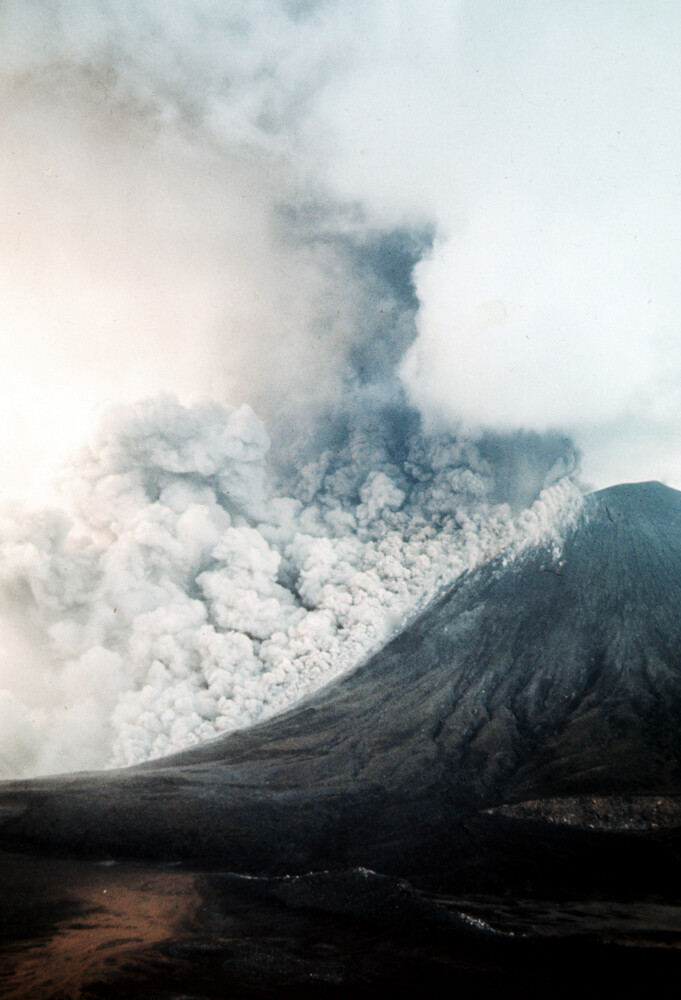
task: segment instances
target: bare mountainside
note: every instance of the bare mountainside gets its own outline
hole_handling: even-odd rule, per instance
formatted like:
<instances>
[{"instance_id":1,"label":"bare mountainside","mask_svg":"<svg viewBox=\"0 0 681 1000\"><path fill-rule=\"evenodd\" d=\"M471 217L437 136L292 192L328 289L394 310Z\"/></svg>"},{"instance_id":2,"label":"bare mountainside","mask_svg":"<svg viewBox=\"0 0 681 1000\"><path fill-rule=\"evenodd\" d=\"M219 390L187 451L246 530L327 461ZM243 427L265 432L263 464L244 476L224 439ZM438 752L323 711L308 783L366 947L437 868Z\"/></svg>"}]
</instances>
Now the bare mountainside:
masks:
<instances>
[{"instance_id":1,"label":"bare mountainside","mask_svg":"<svg viewBox=\"0 0 681 1000\"><path fill-rule=\"evenodd\" d=\"M634 828L673 838L678 821L681 682L681 493L656 483L616 486L587 497L581 522L568 534L559 557L549 547L532 547L511 561L501 557L455 583L401 633L352 673L277 719L165 759L122 770L6 783L0 793L0 846L25 852L177 860L269 875L358 866L400 875L456 879L503 876L520 854L548 849L559 859L568 835L596 843Z\"/></svg>"}]
</instances>

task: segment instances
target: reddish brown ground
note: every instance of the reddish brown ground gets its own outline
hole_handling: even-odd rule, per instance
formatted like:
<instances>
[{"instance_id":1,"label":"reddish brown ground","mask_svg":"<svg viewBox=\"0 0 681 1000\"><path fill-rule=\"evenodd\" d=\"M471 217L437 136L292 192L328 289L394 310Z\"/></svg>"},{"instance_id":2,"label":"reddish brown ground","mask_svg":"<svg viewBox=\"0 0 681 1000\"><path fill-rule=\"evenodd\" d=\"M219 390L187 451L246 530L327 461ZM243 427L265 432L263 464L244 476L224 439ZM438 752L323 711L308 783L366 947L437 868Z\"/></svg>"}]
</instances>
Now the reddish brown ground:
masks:
<instances>
[{"instance_id":1,"label":"reddish brown ground","mask_svg":"<svg viewBox=\"0 0 681 1000\"><path fill-rule=\"evenodd\" d=\"M155 871L128 865L102 866L65 861L38 862L27 860L14 879L4 880L4 893L21 892L19 881L30 875L38 899L58 901L59 909L69 915L40 927L46 916L36 905L34 925L22 928L23 913L13 925L11 914L5 918L3 929L7 943L0 951L0 995L19 1000L70 998L77 1000L82 996L82 984L104 982L114 970L133 967L161 943L174 937L183 923L191 920L199 903L193 875L171 869Z\"/></svg>"}]
</instances>

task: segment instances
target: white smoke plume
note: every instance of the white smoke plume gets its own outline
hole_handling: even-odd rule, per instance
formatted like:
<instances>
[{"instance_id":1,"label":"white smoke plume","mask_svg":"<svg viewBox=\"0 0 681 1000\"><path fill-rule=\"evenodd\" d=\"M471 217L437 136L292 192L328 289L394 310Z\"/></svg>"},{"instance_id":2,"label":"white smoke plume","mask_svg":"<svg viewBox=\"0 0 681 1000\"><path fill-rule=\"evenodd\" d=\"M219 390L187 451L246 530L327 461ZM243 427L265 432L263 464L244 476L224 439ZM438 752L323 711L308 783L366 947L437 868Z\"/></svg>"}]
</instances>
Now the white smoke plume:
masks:
<instances>
[{"instance_id":1,"label":"white smoke plume","mask_svg":"<svg viewBox=\"0 0 681 1000\"><path fill-rule=\"evenodd\" d=\"M499 550L542 537L574 514L576 451L583 450L586 479L598 486L624 478L661 478L681 486L678 446L680 356L677 343L678 61L681 13L665 0L504 4L499 0L359 2L282 0L93 3L86 0L1 0L1 187L0 497L28 496L32 502L5 506L1 529L0 750L4 772L13 774L136 761L262 718L358 661L442 584ZM53 496L41 468L63 469Z\"/></svg>"}]
</instances>

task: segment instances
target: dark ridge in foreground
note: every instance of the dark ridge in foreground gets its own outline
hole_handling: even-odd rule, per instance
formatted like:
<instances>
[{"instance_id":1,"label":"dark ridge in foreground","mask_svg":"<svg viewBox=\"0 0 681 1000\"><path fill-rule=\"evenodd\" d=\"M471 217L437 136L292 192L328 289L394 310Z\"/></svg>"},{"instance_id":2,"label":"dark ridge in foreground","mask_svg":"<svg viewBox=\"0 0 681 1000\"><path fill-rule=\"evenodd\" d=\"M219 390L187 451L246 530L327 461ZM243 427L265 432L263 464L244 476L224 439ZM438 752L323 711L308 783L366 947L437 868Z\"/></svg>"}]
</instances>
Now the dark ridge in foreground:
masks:
<instances>
[{"instance_id":1,"label":"dark ridge in foreground","mask_svg":"<svg viewBox=\"0 0 681 1000\"><path fill-rule=\"evenodd\" d=\"M266 875L361 866L426 884L499 885L527 875L529 861L535 880L551 880L559 869L578 882L595 877L615 884L624 869L653 887L680 877L669 852L679 827L681 674L681 493L656 483L617 486L586 497L583 518L567 537L559 560L548 547L533 548L507 564L502 557L459 581L393 640L352 673L293 710L269 722L160 761L119 771L7 783L0 794L0 847L45 853L177 860ZM646 824L652 795L666 804L653 807L666 821ZM594 828L588 802L596 802L607 820Z\"/></svg>"}]
</instances>

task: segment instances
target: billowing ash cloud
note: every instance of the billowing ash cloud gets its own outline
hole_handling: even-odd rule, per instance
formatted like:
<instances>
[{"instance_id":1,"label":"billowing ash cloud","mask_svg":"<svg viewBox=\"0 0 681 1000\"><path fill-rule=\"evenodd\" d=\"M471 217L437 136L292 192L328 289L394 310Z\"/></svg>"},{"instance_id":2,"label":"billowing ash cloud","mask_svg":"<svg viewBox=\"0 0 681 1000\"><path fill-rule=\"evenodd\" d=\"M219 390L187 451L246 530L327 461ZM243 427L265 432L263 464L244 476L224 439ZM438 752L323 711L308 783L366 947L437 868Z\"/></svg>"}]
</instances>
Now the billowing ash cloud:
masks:
<instances>
[{"instance_id":1,"label":"billowing ash cloud","mask_svg":"<svg viewBox=\"0 0 681 1000\"><path fill-rule=\"evenodd\" d=\"M500 2L358 4L333 0L157 3L123 0L108 6L70 0L5 0L0 6L1 220L0 497L31 494L41 503L5 509L0 535L3 614L0 708L4 768L9 774L138 760L260 718L352 664L443 583L500 548L552 531L574 510L576 451L584 450L587 479L602 486L612 478L675 477L679 358L676 343L677 57L681 17L665 3L545 4L531 0L517 11ZM59 491L46 505L41 465L62 465Z\"/></svg>"},{"instance_id":2,"label":"billowing ash cloud","mask_svg":"<svg viewBox=\"0 0 681 1000\"><path fill-rule=\"evenodd\" d=\"M491 499L503 486L477 444L447 435L425 437L407 411L350 428L344 446L322 453L289 480L290 495L276 493L265 461L269 442L262 424L248 407L230 408L211 402L185 408L170 396L111 411L92 444L63 475L61 509L6 516L0 525L0 586L6 642L0 676L2 724L0 761L5 774L130 763L156 756L268 716L348 668L391 633L445 582L504 549L511 555L528 542L559 537L580 509L581 494L566 475L563 456L549 469L550 450L534 464L534 483L551 482L531 507L514 518L508 505Z\"/></svg>"}]
</instances>

